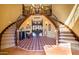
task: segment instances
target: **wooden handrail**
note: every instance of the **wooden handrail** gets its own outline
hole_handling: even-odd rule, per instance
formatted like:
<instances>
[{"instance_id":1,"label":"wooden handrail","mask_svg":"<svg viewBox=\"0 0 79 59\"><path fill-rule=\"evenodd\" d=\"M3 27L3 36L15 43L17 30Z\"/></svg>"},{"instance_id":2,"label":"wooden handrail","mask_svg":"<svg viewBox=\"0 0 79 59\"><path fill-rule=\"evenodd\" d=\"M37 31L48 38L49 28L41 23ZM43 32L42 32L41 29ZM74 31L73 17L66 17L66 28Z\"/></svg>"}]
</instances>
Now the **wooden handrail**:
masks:
<instances>
[{"instance_id":1,"label":"wooden handrail","mask_svg":"<svg viewBox=\"0 0 79 59\"><path fill-rule=\"evenodd\" d=\"M6 27L0 34L0 50L1 48L1 42L2 34L11 26L16 23L17 25L17 22L21 21L23 21L23 22L21 22L21 23L18 27L19 28L21 24L23 23L25 19L26 19L30 16L24 16L25 18L20 19L20 16L22 16L21 14L17 19L17 20ZM16 29L17 31L17 26L16 25Z\"/></svg>"},{"instance_id":2,"label":"wooden handrail","mask_svg":"<svg viewBox=\"0 0 79 59\"><path fill-rule=\"evenodd\" d=\"M6 30L7 29L11 26L16 23L16 21L12 23L5 28L0 34L0 50L1 48L1 41L2 35ZM19 15L18 19L20 17Z\"/></svg>"},{"instance_id":3,"label":"wooden handrail","mask_svg":"<svg viewBox=\"0 0 79 59\"><path fill-rule=\"evenodd\" d=\"M17 36L17 31L19 28L28 17L30 17L30 15L26 16L25 17L22 21L18 20L17 20L16 25L17 29L16 27L16 31L15 35ZM18 43L18 38L16 36L16 41L15 42L17 47Z\"/></svg>"},{"instance_id":4,"label":"wooden handrail","mask_svg":"<svg viewBox=\"0 0 79 59\"><path fill-rule=\"evenodd\" d=\"M49 17L50 16L44 15L47 19L48 17L48 21L49 19L53 24L55 27L57 35L56 41L56 45L60 44L59 43L59 32L60 34L58 27L57 23L55 23L57 22L53 20L55 20L54 17L52 21Z\"/></svg>"},{"instance_id":5,"label":"wooden handrail","mask_svg":"<svg viewBox=\"0 0 79 59\"><path fill-rule=\"evenodd\" d=\"M71 29L65 24L64 23L58 20L58 18L53 14L55 18L53 18L49 16L43 15L46 16L55 25L55 27L59 31L58 28L57 24L55 22L61 23L60 24L65 25L71 31L77 39L78 41L79 37L73 32L73 30ZM15 23L17 24L17 22L18 22L22 20L22 22L19 24L19 26L16 26L17 28L16 31L26 19L31 15L25 16L25 18L24 19L21 19L14 22L5 28L0 34L0 49L1 49L1 38L2 38L2 34L6 31L6 29L8 29L9 27L12 26L13 24L15 24ZM52 19L54 19L53 21ZM54 22L54 21L56 21ZM59 32L58 33L59 33Z\"/></svg>"},{"instance_id":6,"label":"wooden handrail","mask_svg":"<svg viewBox=\"0 0 79 59\"><path fill-rule=\"evenodd\" d=\"M7 29L11 26L16 23L16 21L12 23L5 28L0 34L0 51L1 49L1 41L2 35L6 30Z\"/></svg>"},{"instance_id":7,"label":"wooden handrail","mask_svg":"<svg viewBox=\"0 0 79 59\"><path fill-rule=\"evenodd\" d=\"M56 19L53 21L55 21L65 26L73 33L76 38L77 41L79 41L79 37L75 34L77 33L74 33L72 29L68 26L62 22L60 21L59 20L55 15L56 18L53 18L51 19L51 17L48 16L49 19L53 20L52 19Z\"/></svg>"}]
</instances>

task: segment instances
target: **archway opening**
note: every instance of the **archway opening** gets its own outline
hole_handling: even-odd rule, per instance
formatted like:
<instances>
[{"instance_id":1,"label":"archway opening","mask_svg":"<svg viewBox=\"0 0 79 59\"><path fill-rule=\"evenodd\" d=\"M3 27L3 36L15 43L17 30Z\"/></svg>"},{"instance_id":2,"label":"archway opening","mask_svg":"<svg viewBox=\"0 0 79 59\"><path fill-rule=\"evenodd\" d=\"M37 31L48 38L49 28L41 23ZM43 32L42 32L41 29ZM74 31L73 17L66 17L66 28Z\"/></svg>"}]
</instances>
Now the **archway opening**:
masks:
<instances>
[{"instance_id":1,"label":"archway opening","mask_svg":"<svg viewBox=\"0 0 79 59\"><path fill-rule=\"evenodd\" d=\"M18 41L19 39L18 45L19 47L30 50L44 50L44 46L47 45L55 45L56 44L56 40L58 35L57 34L56 29L53 23L47 18L43 15L31 15L30 17L23 22L18 31Z\"/></svg>"}]
</instances>

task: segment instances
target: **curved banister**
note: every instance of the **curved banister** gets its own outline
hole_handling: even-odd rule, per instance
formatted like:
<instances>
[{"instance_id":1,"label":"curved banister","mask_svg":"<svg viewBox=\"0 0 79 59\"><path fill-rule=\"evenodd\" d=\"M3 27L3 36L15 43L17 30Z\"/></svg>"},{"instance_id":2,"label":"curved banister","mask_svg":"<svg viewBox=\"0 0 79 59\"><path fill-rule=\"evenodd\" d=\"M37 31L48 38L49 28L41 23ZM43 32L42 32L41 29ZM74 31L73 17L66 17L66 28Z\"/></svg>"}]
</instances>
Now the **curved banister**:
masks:
<instances>
[{"instance_id":1,"label":"curved banister","mask_svg":"<svg viewBox=\"0 0 79 59\"><path fill-rule=\"evenodd\" d=\"M79 37L72 31L74 30L70 29L70 27L63 23L64 22L59 21L57 17L53 14L54 17L43 15L46 16L55 26L55 27L58 31L58 36L59 34L59 30L57 25L58 24L54 22L57 22L67 27L74 35L77 39L78 41ZM16 25L19 25L15 27L17 27L16 31L26 19L27 18L31 15L27 16L23 16L25 17L14 22L5 28L0 34L0 50L1 48L1 39L2 35L6 30L7 29L12 25L16 23ZM21 21L23 22L20 22Z\"/></svg>"},{"instance_id":2,"label":"curved banister","mask_svg":"<svg viewBox=\"0 0 79 59\"><path fill-rule=\"evenodd\" d=\"M5 28L0 34L0 50L1 48L1 41L2 35L6 30L7 29L11 26L16 23L16 21L12 23Z\"/></svg>"},{"instance_id":3,"label":"curved banister","mask_svg":"<svg viewBox=\"0 0 79 59\"><path fill-rule=\"evenodd\" d=\"M57 35L56 41L56 45L58 45L59 41L59 31L58 26L56 22L57 21L53 21L55 20L54 17L52 21L49 16L45 15L44 16L50 20L52 22L56 29L57 34L56 37ZM56 16L55 15L55 17L56 17Z\"/></svg>"},{"instance_id":4,"label":"curved banister","mask_svg":"<svg viewBox=\"0 0 79 59\"><path fill-rule=\"evenodd\" d=\"M1 48L1 42L2 34L11 26L16 23L17 26L17 23L20 21L22 21L21 24L18 24L19 25L18 28L16 25L16 29L16 31L19 27L24 21L24 20L28 18L30 16L26 16L20 15L15 22L12 23L5 28L0 34L0 50Z\"/></svg>"},{"instance_id":5,"label":"curved banister","mask_svg":"<svg viewBox=\"0 0 79 59\"><path fill-rule=\"evenodd\" d=\"M53 17L45 16L52 20L53 19L55 19L53 20L65 26L73 33L76 38L77 41L79 41L79 38L73 31L69 26L58 20L58 19L55 15L56 18L51 18Z\"/></svg>"}]
</instances>

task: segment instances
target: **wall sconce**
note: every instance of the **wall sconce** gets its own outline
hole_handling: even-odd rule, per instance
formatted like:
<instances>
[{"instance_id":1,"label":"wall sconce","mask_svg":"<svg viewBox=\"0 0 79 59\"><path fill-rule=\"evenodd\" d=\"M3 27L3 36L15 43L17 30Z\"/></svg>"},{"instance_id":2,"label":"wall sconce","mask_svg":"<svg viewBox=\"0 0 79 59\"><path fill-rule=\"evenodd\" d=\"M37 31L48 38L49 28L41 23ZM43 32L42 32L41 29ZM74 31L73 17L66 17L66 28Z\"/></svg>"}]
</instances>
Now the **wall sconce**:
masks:
<instances>
[{"instance_id":1,"label":"wall sconce","mask_svg":"<svg viewBox=\"0 0 79 59\"><path fill-rule=\"evenodd\" d=\"M28 24L27 24L28 26L30 25Z\"/></svg>"},{"instance_id":2,"label":"wall sconce","mask_svg":"<svg viewBox=\"0 0 79 59\"><path fill-rule=\"evenodd\" d=\"M47 24L46 25L47 27Z\"/></svg>"}]
</instances>

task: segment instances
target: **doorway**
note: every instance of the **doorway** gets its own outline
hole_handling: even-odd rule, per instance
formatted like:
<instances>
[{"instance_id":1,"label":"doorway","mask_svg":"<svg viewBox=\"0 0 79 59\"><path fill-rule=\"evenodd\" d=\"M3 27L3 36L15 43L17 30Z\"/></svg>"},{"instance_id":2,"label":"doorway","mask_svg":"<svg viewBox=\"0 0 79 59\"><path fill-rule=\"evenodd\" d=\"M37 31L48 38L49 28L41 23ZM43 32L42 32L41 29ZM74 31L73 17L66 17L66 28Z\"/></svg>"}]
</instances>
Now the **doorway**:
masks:
<instances>
[{"instance_id":1,"label":"doorway","mask_svg":"<svg viewBox=\"0 0 79 59\"><path fill-rule=\"evenodd\" d=\"M33 20L32 21L32 31L33 37L36 37L43 36L43 20L35 20L37 21Z\"/></svg>"}]
</instances>

